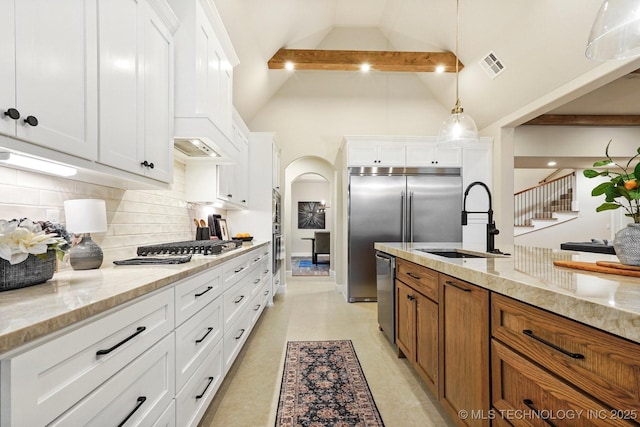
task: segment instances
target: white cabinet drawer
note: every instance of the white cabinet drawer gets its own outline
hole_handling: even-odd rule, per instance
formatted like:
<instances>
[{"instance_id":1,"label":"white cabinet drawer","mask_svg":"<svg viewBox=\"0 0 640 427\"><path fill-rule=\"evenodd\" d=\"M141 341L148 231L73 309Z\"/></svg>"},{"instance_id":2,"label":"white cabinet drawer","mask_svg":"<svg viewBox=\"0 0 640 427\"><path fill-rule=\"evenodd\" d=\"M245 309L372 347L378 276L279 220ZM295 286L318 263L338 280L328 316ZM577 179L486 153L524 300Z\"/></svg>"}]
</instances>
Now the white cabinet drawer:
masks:
<instances>
[{"instance_id":1,"label":"white cabinet drawer","mask_svg":"<svg viewBox=\"0 0 640 427\"><path fill-rule=\"evenodd\" d=\"M227 373L241 349L250 333L251 328L252 310L243 310L241 316L230 327L225 328L224 341L224 349L225 373Z\"/></svg>"},{"instance_id":2,"label":"white cabinet drawer","mask_svg":"<svg viewBox=\"0 0 640 427\"><path fill-rule=\"evenodd\" d=\"M109 425L123 425L125 421L127 426L142 425L152 425L161 416L171 403L175 394L174 379L174 350L173 335L168 335L162 340L93 392L70 410L50 425L55 426L90 426L101 427Z\"/></svg>"},{"instance_id":3,"label":"white cabinet drawer","mask_svg":"<svg viewBox=\"0 0 640 427\"><path fill-rule=\"evenodd\" d=\"M253 268L245 279L242 279L246 282L250 284L251 296L255 295L261 286L262 282L263 273L264 269L257 265L256 268Z\"/></svg>"},{"instance_id":4,"label":"white cabinet drawer","mask_svg":"<svg viewBox=\"0 0 640 427\"><path fill-rule=\"evenodd\" d=\"M202 361L216 344L222 339L223 333L222 297L213 301L183 324L176 331L176 390L180 390Z\"/></svg>"},{"instance_id":5,"label":"white cabinet drawer","mask_svg":"<svg viewBox=\"0 0 640 427\"><path fill-rule=\"evenodd\" d=\"M251 297L251 282L241 281L223 293L223 302L224 306L223 310L224 316L224 331L226 332L228 327L236 321L250 301Z\"/></svg>"},{"instance_id":6,"label":"white cabinet drawer","mask_svg":"<svg viewBox=\"0 0 640 427\"><path fill-rule=\"evenodd\" d=\"M222 290L222 269L218 267L206 271L197 275L184 280L175 285L176 326L178 326L221 294Z\"/></svg>"},{"instance_id":7,"label":"white cabinet drawer","mask_svg":"<svg viewBox=\"0 0 640 427\"><path fill-rule=\"evenodd\" d=\"M81 327L26 352L9 359L2 360L2 406L3 420L10 419L12 425L36 426L48 423L78 402L164 336L174 329L174 316L173 288L168 288L125 307L112 310L105 315Z\"/></svg>"},{"instance_id":8,"label":"white cabinet drawer","mask_svg":"<svg viewBox=\"0 0 640 427\"><path fill-rule=\"evenodd\" d=\"M180 427L196 426L203 415L221 384L224 377L223 354L223 342L219 341L203 362L176 397L176 425Z\"/></svg>"},{"instance_id":9,"label":"white cabinet drawer","mask_svg":"<svg viewBox=\"0 0 640 427\"><path fill-rule=\"evenodd\" d=\"M170 405L160 417L151 427L176 427L176 419L175 400L172 400Z\"/></svg>"},{"instance_id":10,"label":"white cabinet drawer","mask_svg":"<svg viewBox=\"0 0 640 427\"><path fill-rule=\"evenodd\" d=\"M250 255L252 254L247 254L231 260L223 264L223 275L224 289L225 291L235 284L243 277L245 277L249 270L250 260L251 260Z\"/></svg>"},{"instance_id":11,"label":"white cabinet drawer","mask_svg":"<svg viewBox=\"0 0 640 427\"><path fill-rule=\"evenodd\" d=\"M255 266L263 261L267 258L268 258L269 251L266 249L263 250L255 251L255 253L251 253L250 264L249 263L250 267L251 268Z\"/></svg>"},{"instance_id":12,"label":"white cabinet drawer","mask_svg":"<svg viewBox=\"0 0 640 427\"><path fill-rule=\"evenodd\" d=\"M255 294L252 298L249 306L249 310L251 317L251 324L254 325L258 320L268 301L268 297L270 290L266 290L268 283L264 282L257 290Z\"/></svg>"}]
</instances>

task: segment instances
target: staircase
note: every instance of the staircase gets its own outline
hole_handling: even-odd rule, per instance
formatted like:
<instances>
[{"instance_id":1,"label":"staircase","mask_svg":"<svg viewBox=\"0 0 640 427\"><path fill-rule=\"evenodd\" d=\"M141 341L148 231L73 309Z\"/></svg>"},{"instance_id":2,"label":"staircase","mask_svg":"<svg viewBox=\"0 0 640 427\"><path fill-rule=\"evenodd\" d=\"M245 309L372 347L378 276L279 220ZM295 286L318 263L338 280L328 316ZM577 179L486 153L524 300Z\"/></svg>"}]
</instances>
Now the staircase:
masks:
<instances>
[{"instance_id":1,"label":"staircase","mask_svg":"<svg viewBox=\"0 0 640 427\"><path fill-rule=\"evenodd\" d=\"M525 234L565 222L577 218L578 212L572 209L575 184L575 172L519 192L514 195L514 236Z\"/></svg>"}]
</instances>

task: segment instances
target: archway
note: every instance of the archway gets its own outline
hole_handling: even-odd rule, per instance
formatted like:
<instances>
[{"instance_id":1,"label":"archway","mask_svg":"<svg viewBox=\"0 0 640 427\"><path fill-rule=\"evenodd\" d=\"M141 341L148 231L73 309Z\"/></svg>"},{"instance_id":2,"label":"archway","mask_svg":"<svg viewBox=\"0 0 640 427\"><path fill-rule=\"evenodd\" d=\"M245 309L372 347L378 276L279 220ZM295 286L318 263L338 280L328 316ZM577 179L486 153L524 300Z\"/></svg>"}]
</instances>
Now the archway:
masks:
<instances>
[{"instance_id":1,"label":"archway","mask_svg":"<svg viewBox=\"0 0 640 427\"><path fill-rule=\"evenodd\" d=\"M295 160L286 166L284 176L284 197L283 201L285 248L285 262L287 276L291 275L292 266L291 259L294 246L299 248L299 242L294 243L294 239L300 239L298 231L294 229L292 224L297 223L297 200L293 200L292 193L294 182L302 177L316 177L316 180L326 182L328 186L328 194L325 200L327 210L331 210L336 205L336 170L333 164L320 157L314 156L305 156ZM336 263L341 261L335 255L336 239L332 237L330 254L331 277L335 277ZM337 216L332 212L326 215L325 231L330 231L336 237L336 226Z\"/></svg>"}]
</instances>

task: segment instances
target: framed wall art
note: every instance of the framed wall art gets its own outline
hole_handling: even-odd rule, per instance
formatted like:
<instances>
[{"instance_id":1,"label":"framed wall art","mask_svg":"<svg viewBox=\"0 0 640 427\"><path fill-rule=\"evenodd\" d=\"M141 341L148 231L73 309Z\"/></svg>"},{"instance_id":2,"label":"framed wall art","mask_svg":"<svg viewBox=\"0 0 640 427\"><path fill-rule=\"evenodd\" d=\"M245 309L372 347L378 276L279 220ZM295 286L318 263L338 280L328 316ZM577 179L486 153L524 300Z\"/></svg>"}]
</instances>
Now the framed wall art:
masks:
<instances>
[{"instance_id":1,"label":"framed wall art","mask_svg":"<svg viewBox=\"0 0 640 427\"><path fill-rule=\"evenodd\" d=\"M298 201L298 229L325 229L325 211L321 207L321 202L315 201Z\"/></svg>"}]
</instances>

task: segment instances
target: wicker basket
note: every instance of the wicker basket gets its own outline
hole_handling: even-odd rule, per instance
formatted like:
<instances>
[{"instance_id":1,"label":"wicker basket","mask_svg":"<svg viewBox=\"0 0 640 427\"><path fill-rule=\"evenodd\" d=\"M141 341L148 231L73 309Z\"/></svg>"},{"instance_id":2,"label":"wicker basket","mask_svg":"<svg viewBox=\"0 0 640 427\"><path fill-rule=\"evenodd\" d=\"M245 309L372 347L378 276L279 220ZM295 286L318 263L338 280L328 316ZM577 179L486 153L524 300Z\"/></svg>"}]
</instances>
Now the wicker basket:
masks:
<instances>
[{"instance_id":1,"label":"wicker basket","mask_svg":"<svg viewBox=\"0 0 640 427\"><path fill-rule=\"evenodd\" d=\"M56 258L54 249L46 252L46 260L30 254L26 260L18 264L11 265L8 261L0 258L0 291L4 291L8 290L21 288L42 283L52 278L55 270Z\"/></svg>"}]
</instances>

